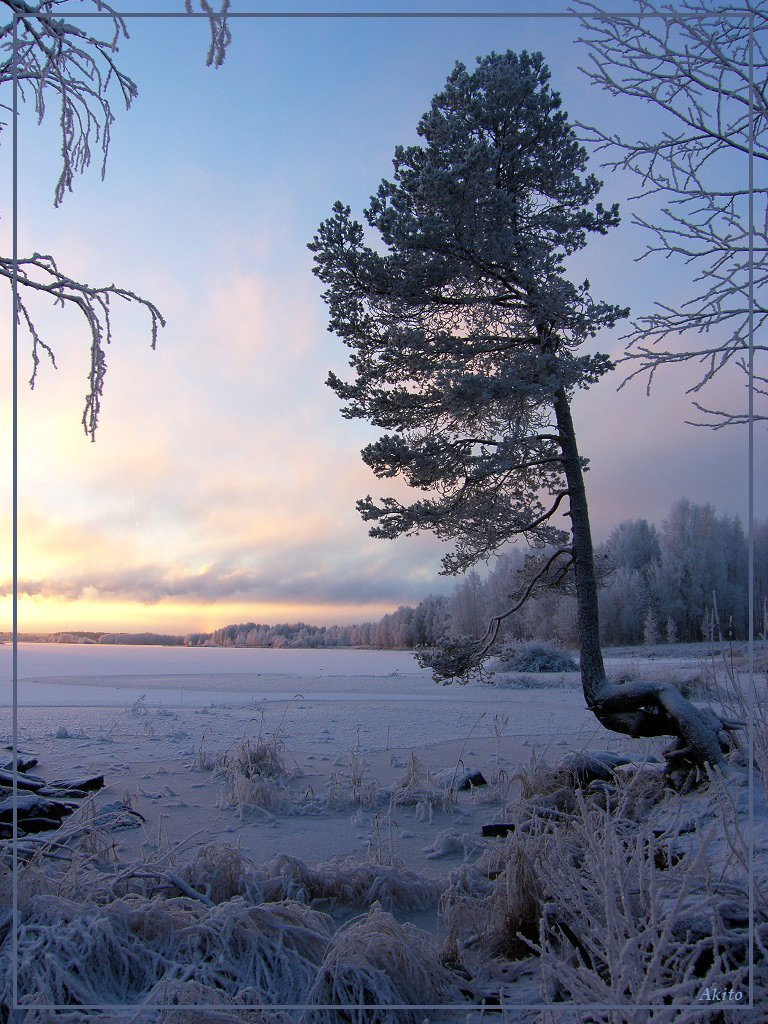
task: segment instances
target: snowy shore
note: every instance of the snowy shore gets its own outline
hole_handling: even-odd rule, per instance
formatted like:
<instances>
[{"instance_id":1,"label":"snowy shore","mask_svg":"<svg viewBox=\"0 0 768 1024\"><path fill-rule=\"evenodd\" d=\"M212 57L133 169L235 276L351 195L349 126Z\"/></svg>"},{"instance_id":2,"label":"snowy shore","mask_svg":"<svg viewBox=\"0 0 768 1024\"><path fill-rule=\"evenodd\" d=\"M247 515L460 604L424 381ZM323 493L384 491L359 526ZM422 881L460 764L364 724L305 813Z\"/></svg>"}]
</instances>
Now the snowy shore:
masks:
<instances>
[{"instance_id":1,"label":"snowy shore","mask_svg":"<svg viewBox=\"0 0 768 1024\"><path fill-rule=\"evenodd\" d=\"M586 749L632 754L640 765L660 748L606 732L584 707L577 674L530 678L535 688L497 688L477 683L439 687L407 652L127 648L21 645L19 663L18 745L39 760L34 772L47 779L104 773L106 785L65 823L64 832L101 824L100 870L113 880L132 865L153 864L167 884L185 865L207 863L215 844L227 844L267 892L275 870L282 880L279 898L302 898L317 911L330 911L339 927L368 909L375 899L402 924L417 924L434 944L428 959L436 968L456 925L444 897L468 870L492 885L499 872L480 870L512 847L512 838L482 836L483 825L509 821L529 795L537 765L556 765L564 755ZM511 960L511 975L477 972L463 993L438 1002L469 1002L465 1011L420 1012L419 1020L464 1020L481 992L500 991L515 1005L542 1003L540 965L529 956ZM310 897L295 880L303 868L334 874L369 872L354 898ZM635 659L633 670L692 679L702 670L698 659ZM689 797L688 808L717 828L716 795ZM676 798L652 812L656 827L686 805ZM765 869L765 813L759 802L757 863ZM708 841L721 864L733 837L723 834ZM282 1007L291 1001L267 985L259 998ZM0 717L0 734L10 741L12 712L7 707ZM480 772L486 784L459 787L465 776ZM186 1016L167 1020L229 1020L227 1016ZM628 668L624 656L607 666L619 675ZM472 899L490 898L475 877ZM741 815L746 794L742 777L736 801ZM119 1002L113 987L103 997L112 1006ZM0 650L0 667L8 668L9 650ZM536 1011L520 1011L519 1020L536 1020ZM658 764L647 763L648 778L658 777ZM93 850L85 874L98 868ZM141 1020L166 1020L147 1010ZM470 940L465 958L477 954ZM219 846L213 860L227 859Z\"/></svg>"}]
</instances>

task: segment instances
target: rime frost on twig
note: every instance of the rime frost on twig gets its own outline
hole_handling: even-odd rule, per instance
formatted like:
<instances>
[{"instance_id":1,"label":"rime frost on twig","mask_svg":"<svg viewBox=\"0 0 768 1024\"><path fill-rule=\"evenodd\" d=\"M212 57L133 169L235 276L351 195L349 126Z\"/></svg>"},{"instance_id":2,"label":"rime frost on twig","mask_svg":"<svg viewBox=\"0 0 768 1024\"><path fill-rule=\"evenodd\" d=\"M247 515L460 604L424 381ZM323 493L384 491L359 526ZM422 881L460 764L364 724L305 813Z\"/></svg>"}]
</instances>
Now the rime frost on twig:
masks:
<instances>
[{"instance_id":1,"label":"rime frost on twig","mask_svg":"<svg viewBox=\"0 0 768 1024\"><path fill-rule=\"evenodd\" d=\"M353 1024L367 1024L371 1019L370 1005L379 1005L375 1019L380 1024L421 1024L424 1011L386 1008L457 1002L459 998L455 976L440 964L428 934L409 924L401 924L375 904L366 916L354 922L334 937L316 980L306 997L308 1006L301 1019L301 1024L337 1024L339 1011L328 1007L334 1004L346 1006L345 1017Z\"/></svg>"},{"instance_id":2,"label":"rime frost on twig","mask_svg":"<svg viewBox=\"0 0 768 1024\"><path fill-rule=\"evenodd\" d=\"M101 174L104 178L114 117L114 96L127 110L139 92L135 81L118 67L116 56L121 42L129 37L126 21L117 9L103 0L94 0L89 4L104 17L77 26L56 15L60 0L43 0L32 5L24 0L3 0L2 6L14 19L0 28L0 88L17 82L21 103L30 102L39 125L54 104L59 127L61 167L54 188L54 206L58 207L73 188L74 178L89 168L96 149L100 152ZM77 307L87 322L90 339L89 382L82 422L86 435L95 438L107 365L105 351L112 339L110 300L117 298L142 305L149 314L152 348L165 321L155 303L117 285L94 286L74 279L58 268L53 256L34 253L15 262L9 257L0 258L0 276L17 283L16 318L31 338L33 369L30 384L35 383L41 358L45 356L56 366L53 348L40 336L29 300L33 294L49 296L56 305ZM227 24L228 0L222 0L218 12L209 0L199 0L200 11L208 17L212 36L207 59L209 65L220 66L232 37ZM188 12L193 12L192 0L185 0ZM11 111L8 101L1 108ZM14 22L16 29L16 45L14 49Z\"/></svg>"},{"instance_id":3,"label":"rime frost on twig","mask_svg":"<svg viewBox=\"0 0 768 1024\"><path fill-rule=\"evenodd\" d=\"M155 304L131 291L112 284L94 287L72 279L60 271L53 256L34 253L31 257L15 261L0 256L0 275L11 281L15 279L20 290L17 295L17 322L26 326L32 340L32 354L33 370L29 385L34 388L41 359L45 355L56 366L54 351L38 334L23 291L49 296L59 306L71 305L79 310L85 319L91 339L90 356L89 385L82 422L86 434L94 440L99 415L107 366L105 350L112 340L111 300L115 298L137 303L146 309L150 317L151 347L155 348L159 327L165 326L165 320Z\"/></svg>"},{"instance_id":4,"label":"rime frost on twig","mask_svg":"<svg viewBox=\"0 0 768 1024\"><path fill-rule=\"evenodd\" d=\"M692 269L692 289L676 306L656 303L656 310L633 320L625 358L630 372L624 382L644 375L649 390L660 367L681 363L699 364L698 378L687 391L697 396L727 364L746 370L745 355L749 345L749 233L746 158L750 148L750 103L754 168L754 336L756 395L765 397L766 377L758 362L768 352L761 333L768 317L765 295L768 243L768 195L762 170L768 160L768 101L763 85L768 67L766 48L768 13L763 3L750 1L724 11L720 4L687 1L674 5L638 0L636 16L607 16L590 0L576 0L590 61L582 70L590 80L613 95L625 95L653 105L661 113L658 133L642 139L581 124L588 141L609 157L604 166L638 174L641 196L657 196L666 204L655 217L635 215L634 221L652 236L641 258L660 256L674 258ZM693 401L696 410L709 418L695 423L717 428L747 422L747 401L741 410L728 410ZM754 27L753 70L754 88L750 89L749 70L750 21ZM734 175L734 157L745 170ZM768 418L758 410L756 419Z\"/></svg>"},{"instance_id":5,"label":"rime frost on twig","mask_svg":"<svg viewBox=\"0 0 768 1024\"><path fill-rule=\"evenodd\" d=\"M209 0L198 0L200 11L208 16L211 35L211 40L206 60L206 65L218 67L223 64L227 49L232 39L227 20L230 4L230 0L220 0L220 6L218 12ZM189 14L194 13L195 7L193 0L185 0L185 9Z\"/></svg>"}]
</instances>

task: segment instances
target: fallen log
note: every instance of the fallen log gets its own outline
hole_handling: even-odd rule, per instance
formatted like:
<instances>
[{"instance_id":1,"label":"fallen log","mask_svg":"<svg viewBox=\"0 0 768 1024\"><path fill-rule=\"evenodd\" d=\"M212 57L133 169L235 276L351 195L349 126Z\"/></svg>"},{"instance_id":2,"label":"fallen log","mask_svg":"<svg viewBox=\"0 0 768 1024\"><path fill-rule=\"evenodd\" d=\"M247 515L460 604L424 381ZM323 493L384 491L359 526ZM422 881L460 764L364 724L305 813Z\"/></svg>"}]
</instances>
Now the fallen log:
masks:
<instances>
[{"instance_id":1,"label":"fallen log","mask_svg":"<svg viewBox=\"0 0 768 1024\"><path fill-rule=\"evenodd\" d=\"M11 797L0 802L0 823L10 825L13 821L14 809L19 830L26 832L34 832L57 828L63 818L69 816L77 807L76 803L50 799L34 793L20 794L15 800ZM38 824L42 820L50 823L42 827Z\"/></svg>"},{"instance_id":2,"label":"fallen log","mask_svg":"<svg viewBox=\"0 0 768 1024\"><path fill-rule=\"evenodd\" d=\"M21 790L32 791L36 791L42 788L46 785L45 780L37 776L20 773L14 773L11 771L0 769L0 786L13 788L15 782L17 788Z\"/></svg>"}]
</instances>

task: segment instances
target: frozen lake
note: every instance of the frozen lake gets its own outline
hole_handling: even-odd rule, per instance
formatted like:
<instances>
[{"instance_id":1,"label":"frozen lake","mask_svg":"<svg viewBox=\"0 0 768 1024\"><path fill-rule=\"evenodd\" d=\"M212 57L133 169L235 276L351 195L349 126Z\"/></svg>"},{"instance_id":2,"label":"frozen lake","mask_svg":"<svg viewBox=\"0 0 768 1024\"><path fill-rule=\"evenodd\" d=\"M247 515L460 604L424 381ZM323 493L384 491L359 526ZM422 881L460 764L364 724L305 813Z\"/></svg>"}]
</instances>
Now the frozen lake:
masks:
<instances>
[{"instance_id":1,"label":"frozen lake","mask_svg":"<svg viewBox=\"0 0 768 1024\"><path fill-rule=\"evenodd\" d=\"M38 755L45 747L59 766L64 748L72 746L73 770L99 769L117 758L121 776L127 765L193 758L204 735L212 736L223 749L255 730L263 719L272 729L279 720L299 747L320 758L332 738L337 751L350 750L361 742L380 752L395 746L411 749L460 740L472 734L491 734L495 714L507 714L506 734L522 741L531 735L554 737L568 733L603 734L585 707L579 684L567 689L499 689L476 682L441 687L406 651L200 648L103 645L20 644L19 649L18 690L18 724L21 746L30 745ZM0 736L12 736L12 649L10 644L0 647L3 695L0 711Z\"/></svg>"},{"instance_id":2,"label":"frozen lake","mask_svg":"<svg viewBox=\"0 0 768 1024\"><path fill-rule=\"evenodd\" d=\"M146 692L148 699L173 705L232 701L293 696L298 692L319 699L412 699L418 695L434 694L435 685L428 670L421 669L410 652L399 651L238 648L197 648L109 645L21 644L18 655L18 696L19 706L120 706ZM3 704L11 704L12 646L7 644L0 647L0 674Z\"/></svg>"}]
</instances>

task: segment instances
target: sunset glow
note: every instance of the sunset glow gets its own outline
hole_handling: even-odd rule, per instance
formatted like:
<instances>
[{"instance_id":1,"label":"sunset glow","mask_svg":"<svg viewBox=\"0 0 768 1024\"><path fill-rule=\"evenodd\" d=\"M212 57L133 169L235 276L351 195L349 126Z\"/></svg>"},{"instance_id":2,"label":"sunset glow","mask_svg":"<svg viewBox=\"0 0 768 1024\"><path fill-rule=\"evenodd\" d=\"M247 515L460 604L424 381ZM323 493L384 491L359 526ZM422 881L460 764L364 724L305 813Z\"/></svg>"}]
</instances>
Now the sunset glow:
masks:
<instances>
[{"instance_id":1,"label":"sunset glow","mask_svg":"<svg viewBox=\"0 0 768 1024\"><path fill-rule=\"evenodd\" d=\"M114 335L98 439L90 445L79 426L89 357L86 328L76 314L31 301L39 332L56 351L58 371L44 359L33 393L28 338L20 333L19 624L20 631L101 630L187 633L243 621L342 624L372 619L452 584L437 574L443 546L428 536L393 543L371 540L354 507L357 497L397 493L397 484L373 479L358 454L377 432L340 417L337 399L324 384L328 370L345 375L347 352L326 330L327 314L306 244L337 198L350 203L358 216L390 167L395 145L414 141L416 122L456 61L507 47L542 49L572 120L602 118L607 126L627 116L623 103L598 94L577 70L576 23L529 18L521 21L240 21L233 23L234 42L223 69L204 68L205 26L198 22L134 19L119 57L140 88L134 108L118 112L105 182L92 167L57 211L50 202L58 167L55 115L38 129L32 109L24 109L20 137L19 251L53 252L67 272L94 283L116 282L156 301L169 322L151 353L147 320L139 308L114 305ZM649 399L640 381L617 393L618 372L573 402L583 454L592 462L587 481L597 539L622 519L642 516L658 522L672 502L684 495L745 518L747 487L746 434L738 429L714 433L687 426L691 371L682 369L661 377ZM574 266L574 279L589 275L594 295L643 311L686 287L686 268L636 262L646 240L631 224L629 197L638 187L630 175L610 174L602 198L628 210L614 237L594 241ZM10 558L0 577L3 629L10 629ZM595 345L617 356L623 350L618 331ZM10 483L6 481L1 529L10 538ZM742 403L743 383L738 378L723 386ZM9 448L10 416L5 406L3 444ZM179 0L163 0L157 10L177 11ZM757 504L766 500L764 478L757 480ZM7 294L0 315L12 321Z\"/></svg>"}]
</instances>

